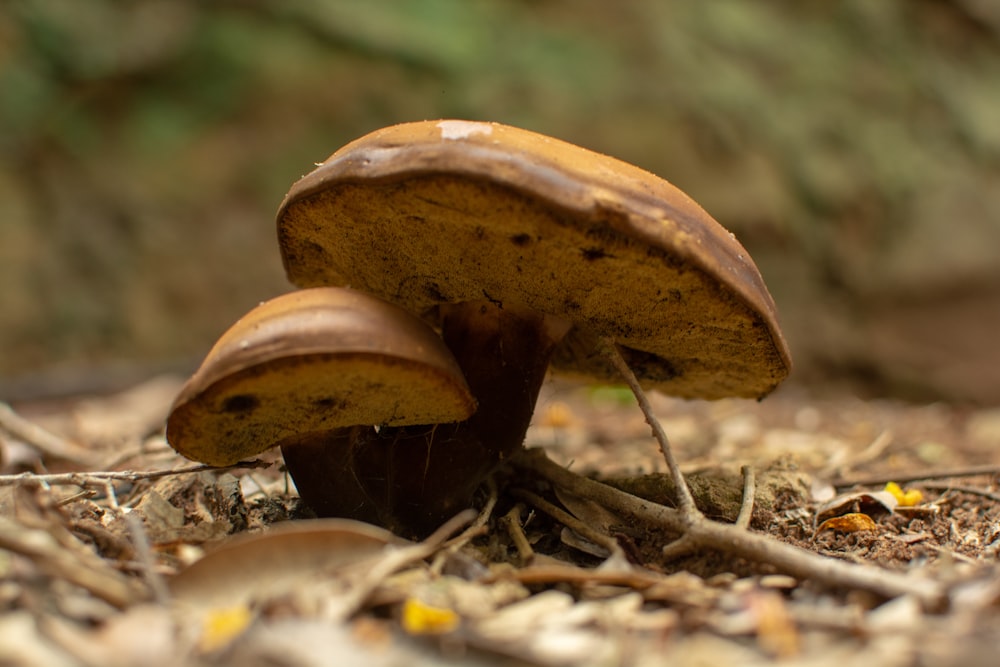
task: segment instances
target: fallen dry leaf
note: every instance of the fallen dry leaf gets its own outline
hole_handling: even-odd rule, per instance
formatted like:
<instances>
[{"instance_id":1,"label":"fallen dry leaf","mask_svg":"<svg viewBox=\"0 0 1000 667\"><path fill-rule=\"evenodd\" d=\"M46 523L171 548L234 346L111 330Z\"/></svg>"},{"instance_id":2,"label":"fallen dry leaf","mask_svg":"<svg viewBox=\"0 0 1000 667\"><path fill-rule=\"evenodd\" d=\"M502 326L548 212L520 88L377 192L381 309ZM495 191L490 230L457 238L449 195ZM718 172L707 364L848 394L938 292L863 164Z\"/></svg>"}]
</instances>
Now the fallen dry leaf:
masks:
<instances>
[{"instance_id":1,"label":"fallen dry leaf","mask_svg":"<svg viewBox=\"0 0 1000 667\"><path fill-rule=\"evenodd\" d=\"M831 518L854 512L858 512L873 516L892 514L899 504L896 497L888 491L871 492L867 491L862 491L840 495L825 503L817 509L816 518L816 523L821 524Z\"/></svg>"},{"instance_id":2,"label":"fallen dry leaf","mask_svg":"<svg viewBox=\"0 0 1000 667\"><path fill-rule=\"evenodd\" d=\"M873 519L866 514L854 512L828 519L821 523L816 532L818 534L828 530L843 533L849 533L867 531L876 531L877 527Z\"/></svg>"},{"instance_id":3,"label":"fallen dry leaf","mask_svg":"<svg viewBox=\"0 0 1000 667\"><path fill-rule=\"evenodd\" d=\"M173 599L177 604L215 610L235 607L253 600L285 592L299 583L347 564L358 564L380 553L386 545L401 542L388 531L355 521L340 519L326 519L292 523L277 524L260 533L239 535L224 542L169 580L168 584Z\"/></svg>"}]
</instances>

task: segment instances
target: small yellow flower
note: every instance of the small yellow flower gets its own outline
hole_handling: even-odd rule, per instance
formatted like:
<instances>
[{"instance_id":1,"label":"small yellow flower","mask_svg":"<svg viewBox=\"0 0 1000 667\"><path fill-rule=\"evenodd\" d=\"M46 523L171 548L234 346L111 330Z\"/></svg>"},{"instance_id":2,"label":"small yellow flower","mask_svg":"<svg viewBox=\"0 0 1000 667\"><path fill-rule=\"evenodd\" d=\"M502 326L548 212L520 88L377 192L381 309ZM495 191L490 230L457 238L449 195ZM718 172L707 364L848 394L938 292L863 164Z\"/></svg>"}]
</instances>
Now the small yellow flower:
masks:
<instances>
[{"instance_id":1,"label":"small yellow flower","mask_svg":"<svg viewBox=\"0 0 1000 667\"><path fill-rule=\"evenodd\" d=\"M920 504L923 500L923 495L918 489L903 489L895 482L888 482L885 486L884 490L894 496L901 507L912 507Z\"/></svg>"}]
</instances>

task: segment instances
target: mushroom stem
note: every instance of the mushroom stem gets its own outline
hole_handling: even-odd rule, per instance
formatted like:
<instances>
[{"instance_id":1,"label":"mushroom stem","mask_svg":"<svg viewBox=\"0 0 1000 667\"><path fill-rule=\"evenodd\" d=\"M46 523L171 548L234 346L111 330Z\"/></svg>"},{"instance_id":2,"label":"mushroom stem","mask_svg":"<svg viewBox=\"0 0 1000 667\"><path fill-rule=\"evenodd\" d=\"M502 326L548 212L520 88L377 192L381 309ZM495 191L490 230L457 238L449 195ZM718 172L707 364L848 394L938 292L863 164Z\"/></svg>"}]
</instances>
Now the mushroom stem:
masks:
<instances>
[{"instance_id":1,"label":"mushroom stem","mask_svg":"<svg viewBox=\"0 0 1000 667\"><path fill-rule=\"evenodd\" d=\"M423 536L458 511L468 507L478 486L498 465L518 450L522 445L553 350L570 326L529 309L483 302L472 302L445 307L442 313L442 336L454 355L479 406L467 421L451 424L387 428L360 427L307 435L282 444L285 461L303 500L320 516L349 517L383 525L406 536Z\"/></svg>"}]
</instances>

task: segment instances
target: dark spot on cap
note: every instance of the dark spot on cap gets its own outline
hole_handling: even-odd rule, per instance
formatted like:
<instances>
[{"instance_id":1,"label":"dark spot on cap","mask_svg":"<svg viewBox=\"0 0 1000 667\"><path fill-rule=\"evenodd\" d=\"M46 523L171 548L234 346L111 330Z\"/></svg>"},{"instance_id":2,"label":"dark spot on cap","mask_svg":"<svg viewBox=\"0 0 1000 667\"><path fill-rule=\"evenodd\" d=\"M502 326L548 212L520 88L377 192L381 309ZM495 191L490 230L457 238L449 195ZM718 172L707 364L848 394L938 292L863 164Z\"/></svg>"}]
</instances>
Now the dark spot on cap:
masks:
<instances>
[{"instance_id":1,"label":"dark spot on cap","mask_svg":"<svg viewBox=\"0 0 1000 667\"><path fill-rule=\"evenodd\" d=\"M585 260L589 261L593 261L604 258L613 257L603 249L599 247L593 246L592 247L580 249Z\"/></svg>"},{"instance_id":2,"label":"dark spot on cap","mask_svg":"<svg viewBox=\"0 0 1000 667\"><path fill-rule=\"evenodd\" d=\"M338 410L343 409L346 405L346 401L330 397L325 397L312 400L312 405L319 410Z\"/></svg>"},{"instance_id":3,"label":"dark spot on cap","mask_svg":"<svg viewBox=\"0 0 1000 667\"><path fill-rule=\"evenodd\" d=\"M222 406L223 412L230 413L244 413L254 410L260 402L256 396L249 394L241 394L227 397Z\"/></svg>"},{"instance_id":4,"label":"dark spot on cap","mask_svg":"<svg viewBox=\"0 0 1000 667\"><path fill-rule=\"evenodd\" d=\"M424 286L425 294L431 299L439 303L448 301L447 296L443 293L441 291L437 283L429 283Z\"/></svg>"},{"instance_id":5,"label":"dark spot on cap","mask_svg":"<svg viewBox=\"0 0 1000 667\"><path fill-rule=\"evenodd\" d=\"M575 313L581 311L581 305L575 301L571 299L565 299L563 303L563 307L566 313Z\"/></svg>"},{"instance_id":6,"label":"dark spot on cap","mask_svg":"<svg viewBox=\"0 0 1000 667\"><path fill-rule=\"evenodd\" d=\"M658 299L658 303L679 303L684 300L684 296L681 290L674 288L670 288L665 292L667 293L659 292L660 298Z\"/></svg>"},{"instance_id":7,"label":"dark spot on cap","mask_svg":"<svg viewBox=\"0 0 1000 667\"><path fill-rule=\"evenodd\" d=\"M665 382L679 378L682 374L681 368L673 361L648 352L622 346L620 351L628 364L638 376L657 382Z\"/></svg>"},{"instance_id":8,"label":"dark spot on cap","mask_svg":"<svg viewBox=\"0 0 1000 667\"><path fill-rule=\"evenodd\" d=\"M521 233L510 237L510 241L515 245L519 247L523 247L529 245L531 242L531 237L529 234Z\"/></svg>"}]
</instances>

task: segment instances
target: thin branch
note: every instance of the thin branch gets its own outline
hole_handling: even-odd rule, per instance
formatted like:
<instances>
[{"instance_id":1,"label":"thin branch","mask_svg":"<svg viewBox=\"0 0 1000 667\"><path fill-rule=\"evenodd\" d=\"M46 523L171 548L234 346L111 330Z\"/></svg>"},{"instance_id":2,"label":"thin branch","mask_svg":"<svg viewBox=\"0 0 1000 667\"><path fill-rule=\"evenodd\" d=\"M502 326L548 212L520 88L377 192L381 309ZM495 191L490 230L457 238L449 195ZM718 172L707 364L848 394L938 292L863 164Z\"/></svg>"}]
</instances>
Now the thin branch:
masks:
<instances>
[{"instance_id":1,"label":"thin branch","mask_svg":"<svg viewBox=\"0 0 1000 667\"><path fill-rule=\"evenodd\" d=\"M679 508L684 516L693 518L702 516L696 505L693 497L678 463L674 456L666 434L658 420L655 416L651 405L637 378L622 356L618 347L611 339L603 339L601 347L602 352L616 368L631 389L659 446L667 465L672 479L676 488Z\"/></svg>"},{"instance_id":2,"label":"thin branch","mask_svg":"<svg viewBox=\"0 0 1000 667\"><path fill-rule=\"evenodd\" d=\"M486 502L474 521L458 536L449 541L449 549L454 553L463 545L481 532L482 529L486 526L490 519L498 501L498 490L495 480L492 476L486 479L486 485L488 492L488 497Z\"/></svg>"},{"instance_id":3,"label":"thin branch","mask_svg":"<svg viewBox=\"0 0 1000 667\"><path fill-rule=\"evenodd\" d=\"M98 471L49 474L37 474L28 472L11 475L0 475L0 486L12 486L28 484L42 484L51 486L72 485L81 487L96 486L104 488L107 483L113 481L126 481L133 482L160 478L169 476L198 473L208 471L222 471L240 468L257 468L268 467L273 464L257 459L221 467L202 464L168 470L150 471Z\"/></svg>"},{"instance_id":4,"label":"thin branch","mask_svg":"<svg viewBox=\"0 0 1000 667\"><path fill-rule=\"evenodd\" d=\"M167 604L170 598L167 586L162 576L156 570L151 546L142 521L136 513L130 512L124 514L125 522L136 554L136 558L146 582L150 589L154 601L160 604Z\"/></svg>"},{"instance_id":5,"label":"thin branch","mask_svg":"<svg viewBox=\"0 0 1000 667\"><path fill-rule=\"evenodd\" d=\"M518 501L503 518L505 524L512 541L517 551L521 564L528 564L534 559L535 553L527 537L521 524L521 513L524 508L524 504Z\"/></svg>"},{"instance_id":6,"label":"thin branch","mask_svg":"<svg viewBox=\"0 0 1000 667\"><path fill-rule=\"evenodd\" d=\"M486 503L473 522L463 530L461 534L447 541L436 555L430 568L433 573L440 574L443 570L446 560L455 554L471 540L487 532L486 528L498 500L498 490L493 477L487 478L488 497Z\"/></svg>"},{"instance_id":7,"label":"thin branch","mask_svg":"<svg viewBox=\"0 0 1000 667\"><path fill-rule=\"evenodd\" d=\"M527 502L578 534L585 539L609 551L612 557L624 558L624 553L621 547L615 539L591 527L574 516L537 495L524 489L515 488L511 490L511 495Z\"/></svg>"},{"instance_id":8,"label":"thin branch","mask_svg":"<svg viewBox=\"0 0 1000 667\"><path fill-rule=\"evenodd\" d=\"M55 506L60 507L66 506L83 499L88 499L94 497L97 492L92 489L84 489L70 496L55 501Z\"/></svg>"},{"instance_id":9,"label":"thin branch","mask_svg":"<svg viewBox=\"0 0 1000 667\"><path fill-rule=\"evenodd\" d=\"M755 562L770 565L782 572L806 581L814 581L833 587L843 587L869 591L883 597L891 598L912 594L928 609L940 609L945 601L945 589L940 583L917 575L907 575L873 566L853 564L821 556L781 542L764 534L754 533L733 525L704 520L689 522L678 511L626 493L568 471L536 452L528 452L511 461L517 466L531 471L574 494L594 500L612 510L673 532L682 533L692 546L711 549Z\"/></svg>"},{"instance_id":10,"label":"thin branch","mask_svg":"<svg viewBox=\"0 0 1000 667\"><path fill-rule=\"evenodd\" d=\"M756 485L755 474L753 468L747 465L740 467L744 482L743 491L742 505L734 525L744 529L749 529L755 501Z\"/></svg>"},{"instance_id":11,"label":"thin branch","mask_svg":"<svg viewBox=\"0 0 1000 667\"><path fill-rule=\"evenodd\" d=\"M661 548L661 555L665 563L682 558L690 555L696 551L698 547L697 541L690 537L690 533L686 533Z\"/></svg>"},{"instance_id":12,"label":"thin branch","mask_svg":"<svg viewBox=\"0 0 1000 667\"><path fill-rule=\"evenodd\" d=\"M633 568L626 570L614 570L587 568L565 563L532 566L490 575L485 578L486 582L501 580L512 580L527 584L541 584L568 583L576 585L600 584L629 587L638 590L643 590L659 584L670 582L669 576L655 573L639 568Z\"/></svg>"},{"instance_id":13,"label":"thin branch","mask_svg":"<svg viewBox=\"0 0 1000 667\"><path fill-rule=\"evenodd\" d=\"M1000 502L1000 494L976 487L961 485L953 485L937 483L922 484L925 489L944 492L950 491L980 496L992 500L996 502Z\"/></svg>"},{"instance_id":14,"label":"thin branch","mask_svg":"<svg viewBox=\"0 0 1000 667\"><path fill-rule=\"evenodd\" d=\"M865 486L882 485L893 481L900 483L961 477L968 477L984 475L1000 475L1000 465L994 464L987 464L950 469L927 470L911 473L886 473L867 476L835 478L829 482L836 488L849 488L853 486Z\"/></svg>"},{"instance_id":15,"label":"thin branch","mask_svg":"<svg viewBox=\"0 0 1000 667\"><path fill-rule=\"evenodd\" d=\"M465 510L448 521L422 542L416 544L394 548L386 552L384 556L372 565L357 584L337 605L338 616L343 619L348 619L360 610L374 591L385 579L408 565L430 557L444 546L445 541L454 533L467 525L476 518L474 510Z\"/></svg>"},{"instance_id":16,"label":"thin branch","mask_svg":"<svg viewBox=\"0 0 1000 667\"><path fill-rule=\"evenodd\" d=\"M78 463L85 463L95 457L93 452L79 445L54 434L34 423L17 414L9 404L0 401L0 429L6 432L15 438L46 455Z\"/></svg>"},{"instance_id":17,"label":"thin branch","mask_svg":"<svg viewBox=\"0 0 1000 667\"><path fill-rule=\"evenodd\" d=\"M91 562L89 558L81 559L79 555L68 549L44 529L34 529L0 516L0 548L29 558L40 569L50 575L67 581L82 588L95 597L105 601L117 608L122 609L137 601L147 598L149 593L138 581L130 579L111 569L102 561Z\"/></svg>"}]
</instances>

